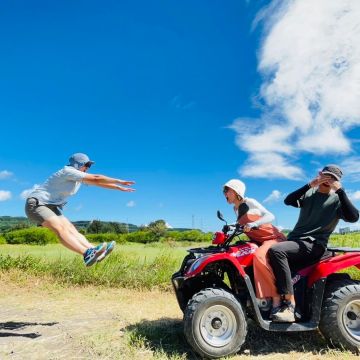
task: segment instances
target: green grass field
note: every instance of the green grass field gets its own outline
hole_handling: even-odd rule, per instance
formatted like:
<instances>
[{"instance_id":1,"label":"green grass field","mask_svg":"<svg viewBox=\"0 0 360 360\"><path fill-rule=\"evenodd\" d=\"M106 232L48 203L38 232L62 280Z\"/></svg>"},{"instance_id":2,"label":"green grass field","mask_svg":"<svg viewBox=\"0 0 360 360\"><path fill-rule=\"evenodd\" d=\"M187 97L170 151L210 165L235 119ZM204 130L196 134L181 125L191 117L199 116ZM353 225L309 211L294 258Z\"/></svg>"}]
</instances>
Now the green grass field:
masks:
<instances>
[{"instance_id":1,"label":"green grass field","mask_svg":"<svg viewBox=\"0 0 360 360\"><path fill-rule=\"evenodd\" d=\"M140 289L150 289L154 288L171 289L170 279L172 274L178 269L187 250L192 247L206 246L209 244L164 242L160 243L140 244L135 243L119 244L106 261L89 268L84 266L82 257L70 251L59 244L37 245L0 245L0 271L5 271L13 269L19 269L32 276L49 277L62 284L113 286ZM360 247L360 234L355 235L333 235L330 241L330 245ZM360 279L360 272L356 267L345 270L355 279Z\"/></svg>"},{"instance_id":2,"label":"green grass field","mask_svg":"<svg viewBox=\"0 0 360 360\"><path fill-rule=\"evenodd\" d=\"M170 277L179 267L189 245L159 243L143 244L136 244L132 243L118 245L110 256L105 261L89 268L84 266L82 257L70 251L59 244L51 244L43 246L33 245L0 245L0 271L5 271L13 269L19 269L31 275L49 277L63 284L112 286L139 289L150 289L154 288L171 289Z\"/></svg>"},{"instance_id":3,"label":"green grass field","mask_svg":"<svg viewBox=\"0 0 360 360\"><path fill-rule=\"evenodd\" d=\"M73 349L68 350L71 356L79 347L89 352L89 358L130 359L184 360L197 358L189 349L184 339L181 315L174 294L166 291L171 289L170 279L173 272L177 271L188 248L210 245L195 243L173 243L129 244L118 244L111 256L101 263L89 268L85 267L81 256L75 254L59 244L39 245L0 245L0 278L6 286L12 285L12 290L6 292L4 303L11 311L13 303L17 304L16 315L19 308L23 308L21 316L28 313L29 301L32 307L36 298L49 313L49 321L53 319L54 312L67 333L73 331L71 326L78 330L79 315L76 309L74 320L69 320L69 309L80 308L83 312L95 305L103 308L106 324L88 323L82 332L74 332ZM249 359L255 357L266 359L308 359L315 360L320 358L335 359L356 359L355 355L345 351L330 349L324 339L318 333L286 334L280 339L277 333L265 332L250 322L247 340L243 347L243 351L233 359ZM359 247L359 239L349 236L334 236L331 240L332 245ZM58 346L51 343L52 337L42 327L43 335L41 342L34 344L44 351L41 344L47 347ZM360 270L353 268L347 270L353 279L360 279ZM34 314L33 324L38 324L43 312ZM81 317L90 321L89 313L85 312ZM119 337L119 323L123 324L121 333ZM110 310L112 315L108 318L105 316ZM92 332L87 331L91 324ZM19 305L17 299L22 299Z\"/></svg>"},{"instance_id":4,"label":"green grass field","mask_svg":"<svg viewBox=\"0 0 360 360\"><path fill-rule=\"evenodd\" d=\"M176 246L170 245L166 243L152 243L148 244L128 243L126 244L117 244L115 253L123 254L131 258L136 258L143 263L153 262L155 258L164 253L171 253L171 255L179 259L179 262L185 256L187 248L202 246L198 243L191 244L194 246L179 244ZM60 244L50 244L42 246L32 245L10 245L6 244L4 245L0 245L0 255L9 255L13 257L22 256L30 256L39 257L50 261L62 259L74 259L80 256L70 251ZM205 246L206 244L201 244Z\"/></svg>"}]
</instances>

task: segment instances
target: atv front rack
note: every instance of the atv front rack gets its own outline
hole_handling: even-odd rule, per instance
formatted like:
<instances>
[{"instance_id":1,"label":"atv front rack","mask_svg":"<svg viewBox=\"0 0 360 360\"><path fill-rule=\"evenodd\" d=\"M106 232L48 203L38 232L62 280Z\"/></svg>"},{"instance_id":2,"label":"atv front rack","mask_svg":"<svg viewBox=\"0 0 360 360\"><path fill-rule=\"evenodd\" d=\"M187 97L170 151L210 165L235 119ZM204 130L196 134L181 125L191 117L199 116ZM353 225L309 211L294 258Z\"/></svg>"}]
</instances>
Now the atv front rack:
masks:
<instances>
[{"instance_id":1,"label":"atv front rack","mask_svg":"<svg viewBox=\"0 0 360 360\"><path fill-rule=\"evenodd\" d=\"M227 249L223 247L213 246L208 246L210 247L202 248L194 248L187 250L190 253L217 253L226 252Z\"/></svg>"}]
</instances>

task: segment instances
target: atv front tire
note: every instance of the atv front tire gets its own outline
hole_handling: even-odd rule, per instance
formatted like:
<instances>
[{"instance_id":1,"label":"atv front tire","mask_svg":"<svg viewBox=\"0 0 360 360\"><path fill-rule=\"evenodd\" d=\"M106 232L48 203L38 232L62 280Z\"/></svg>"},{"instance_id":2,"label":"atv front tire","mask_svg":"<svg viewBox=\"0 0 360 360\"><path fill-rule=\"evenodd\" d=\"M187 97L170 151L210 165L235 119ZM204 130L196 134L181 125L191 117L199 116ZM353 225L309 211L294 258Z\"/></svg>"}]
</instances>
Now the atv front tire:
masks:
<instances>
[{"instance_id":1,"label":"atv front tire","mask_svg":"<svg viewBox=\"0 0 360 360\"><path fill-rule=\"evenodd\" d=\"M184 331L186 339L195 352L201 356L207 358L214 359L233 354L239 351L245 340L247 332L247 325L245 315L240 304L232 294L220 288L208 288L195 294L189 302L185 310L184 317Z\"/></svg>"},{"instance_id":2,"label":"atv front tire","mask_svg":"<svg viewBox=\"0 0 360 360\"><path fill-rule=\"evenodd\" d=\"M353 352L359 353L360 349L360 282L349 279L345 279L336 281L327 288L324 298L319 328L324 337L328 340L331 345L349 350Z\"/></svg>"}]
</instances>

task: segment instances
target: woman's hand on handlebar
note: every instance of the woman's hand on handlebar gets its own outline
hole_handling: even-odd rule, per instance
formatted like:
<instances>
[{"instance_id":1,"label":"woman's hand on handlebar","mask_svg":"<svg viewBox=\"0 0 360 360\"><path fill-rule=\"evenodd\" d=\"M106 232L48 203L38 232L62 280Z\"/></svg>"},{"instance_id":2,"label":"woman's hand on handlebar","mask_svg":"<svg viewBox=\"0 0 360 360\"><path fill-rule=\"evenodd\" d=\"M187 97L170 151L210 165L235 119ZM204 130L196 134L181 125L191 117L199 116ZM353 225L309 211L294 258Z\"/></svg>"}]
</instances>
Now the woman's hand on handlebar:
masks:
<instances>
[{"instance_id":1,"label":"woman's hand on handlebar","mask_svg":"<svg viewBox=\"0 0 360 360\"><path fill-rule=\"evenodd\" d=\"M243 228L244 233L246 233L250 231L252 229L251 226L250 226L247 224L245 224Z\"/></svg>"},{"instance_id":2,"label":"woman's hand on handlebar","mask_svg":"<svg viewBox=\"0 0 360 360\"><path fill-rule=\"evenodd\" d=\"M243 229L244 233L246 233L252 230L253 228L254 230L258 228L257 224L255 223L248 223L244 225Z\"/></svg>"}]
</instances>

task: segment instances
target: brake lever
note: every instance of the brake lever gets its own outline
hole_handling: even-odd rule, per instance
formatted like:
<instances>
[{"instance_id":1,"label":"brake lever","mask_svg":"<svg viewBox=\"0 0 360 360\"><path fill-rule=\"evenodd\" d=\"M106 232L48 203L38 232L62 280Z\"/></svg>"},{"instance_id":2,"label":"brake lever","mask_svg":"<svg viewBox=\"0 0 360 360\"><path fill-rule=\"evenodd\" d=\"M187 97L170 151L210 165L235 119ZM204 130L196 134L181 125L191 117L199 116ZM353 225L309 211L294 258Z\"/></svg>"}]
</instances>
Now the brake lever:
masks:
<instances>
[{"instance_id":1,"label":"brake lever","mask_svg":"<svg viewBox=\"0 0 360 360\"><path fill-rule=\"evenodd\" d=\"M227 250L228 249L232 240L237 236L242 234L243 232L243 225L241 225L238 223L237 223L233 225L226 225L224 226L228 226L230 230L231 227L234 228L234 231L229 237L224 244L224 246Z\"/></svg>"}]
</instances>

